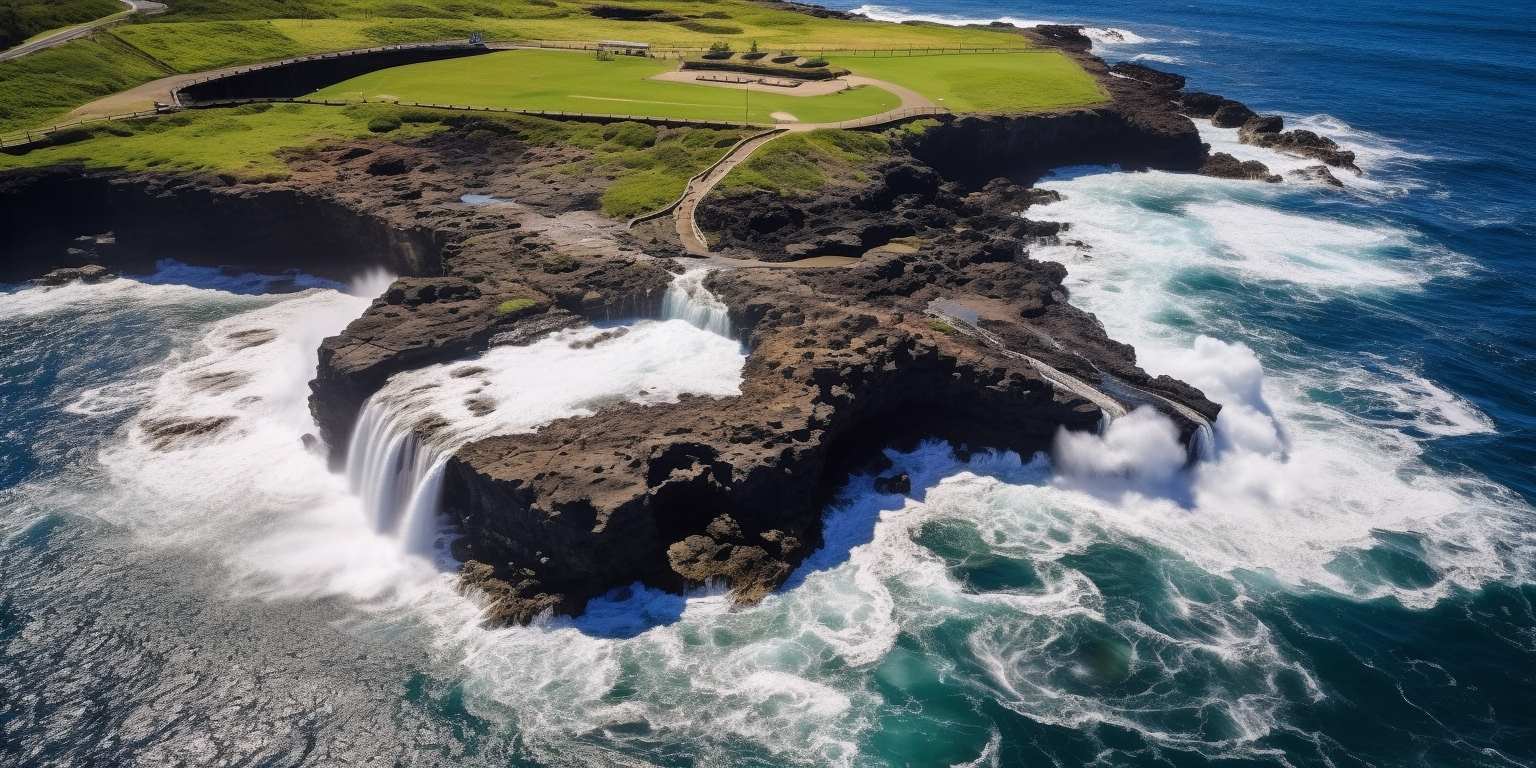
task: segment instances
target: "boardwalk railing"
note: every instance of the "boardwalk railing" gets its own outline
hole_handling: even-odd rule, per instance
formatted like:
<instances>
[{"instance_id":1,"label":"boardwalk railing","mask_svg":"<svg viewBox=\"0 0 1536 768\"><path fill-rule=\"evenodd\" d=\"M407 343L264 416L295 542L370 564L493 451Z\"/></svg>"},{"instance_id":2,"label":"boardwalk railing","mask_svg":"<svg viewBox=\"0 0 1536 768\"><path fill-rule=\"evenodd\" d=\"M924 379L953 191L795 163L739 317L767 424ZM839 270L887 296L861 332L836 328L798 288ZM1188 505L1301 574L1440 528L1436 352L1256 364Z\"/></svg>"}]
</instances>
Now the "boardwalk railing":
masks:
<instances>
[{"instance_id":1,"label":"boardwalk railing","mask_svg":"<svg viewBox=\"0 0 1536 768\"><path fill-rule=\"evenodd\" d=\"M47 143L57 134L84 127L118 121L141 119L155 116L164 113L154 110L146 110L135 112L81 119L73 122L0 136L0 149L12 149L30 145Z\"/></svg>"},{"instance_id":2,"label":"boardwalk railing","mask_svg":"<svg viewBox=\"0 0 1536 768\"><path fill-rule=\"evenodd\" d=\"M688 179L680 195L665 207L639 215L629 220L626 226L630 228L642 223L669 215L683 202L692 191L695 184L704 179L732 157L744 145L765 136L785 131L787 129L775 128L748 135L730 147L727 152L707 167Z\"/></svg>"}]
</instances>

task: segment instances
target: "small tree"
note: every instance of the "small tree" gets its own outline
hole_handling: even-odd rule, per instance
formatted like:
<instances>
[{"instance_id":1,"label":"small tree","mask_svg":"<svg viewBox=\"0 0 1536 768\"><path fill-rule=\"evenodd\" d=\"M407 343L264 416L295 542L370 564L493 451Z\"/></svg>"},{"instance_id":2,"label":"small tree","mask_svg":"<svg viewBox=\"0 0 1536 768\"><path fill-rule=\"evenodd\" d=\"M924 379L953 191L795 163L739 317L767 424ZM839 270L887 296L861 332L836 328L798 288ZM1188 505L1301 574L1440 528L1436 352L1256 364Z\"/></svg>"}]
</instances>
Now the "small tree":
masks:
<instances>
[{"instance_id":1,"label":"small tree","mask_svg":"<svg viewBox=\"0 0 1536 768\"><path fill-rule=\"evenodd\" d=\"M752 40L750 47L750 53L759 53L759 46L757 40Z\"/></svg>"},{"instance_id":2,"label":"small tree","mask_svg":"<svg viewBox=\"0 0 1536 768\"><path fill-rule=\"evenodd\" d=\"M716 53L729 53L732 49L729 43L725 41L716 41L710 45L709 52Z\"/></svg>"}]
</instances>

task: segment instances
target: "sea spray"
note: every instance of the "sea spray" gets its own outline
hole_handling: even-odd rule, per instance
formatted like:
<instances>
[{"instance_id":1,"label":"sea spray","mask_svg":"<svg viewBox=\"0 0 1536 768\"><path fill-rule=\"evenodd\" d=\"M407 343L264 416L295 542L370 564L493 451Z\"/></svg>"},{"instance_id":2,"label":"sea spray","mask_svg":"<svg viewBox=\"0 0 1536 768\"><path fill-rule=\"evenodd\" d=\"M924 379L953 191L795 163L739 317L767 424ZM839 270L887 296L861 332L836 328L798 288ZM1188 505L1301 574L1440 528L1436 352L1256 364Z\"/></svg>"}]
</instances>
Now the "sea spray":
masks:
<instances>
[{"instance_id":1,"label":"sea spray","mask_svg":"<svg viewBox=\"0 0 1536 768\"><path fill-rule=\"evenodd\" d=\"M1285 584L1321 586L1355 596L1391 596L1414 607L1432 605L1454 589L1523 577L1536 544L1531 528L1519 520L1530 508L1482 478L1434 471L1421 461L1420 436L1485 432L1489 423L1473 406L1401 366L1296 349L1284 338L1256 337L1279 370L1268 375L1255 348L1190 332L1243 335L1253 324L1342 304L1366 312L1391 292L1416 291L1436 275L1456 274L1457 264L1392 227L1320 218L1288 208L1289 194L1261 185L1153 172L1138 174L1088 174L1044 184L1064 195L1061 202L1032 208L1032 216L1071 223L1074 238L1092 247L1091 257L1070 245L1037 249L1035 255L1067 264L1072 301L1101 319L1112 337L1134 345L1144 368L1189 382L1223 407L1207 439L1213 455L1181 479L1165 474L1171 458L1159 451L1135 452L1124 447L1138 444L1112 424L1103 437L1076 435L1061 466L1063 487L1102 487L1097 476L1151 477L1138 494L1136 483L1119 482L1117 494L1100 495L1118 514L1127 534L1159 543L1213 574L1260 567ZM1382 531L1410 533L1424 542L1415 556L1433 576L1404 582L1340 564L1378 549ZM1394 407L1376 416L1376 392L1394 397Z\"/></svg>"}]
</instances>

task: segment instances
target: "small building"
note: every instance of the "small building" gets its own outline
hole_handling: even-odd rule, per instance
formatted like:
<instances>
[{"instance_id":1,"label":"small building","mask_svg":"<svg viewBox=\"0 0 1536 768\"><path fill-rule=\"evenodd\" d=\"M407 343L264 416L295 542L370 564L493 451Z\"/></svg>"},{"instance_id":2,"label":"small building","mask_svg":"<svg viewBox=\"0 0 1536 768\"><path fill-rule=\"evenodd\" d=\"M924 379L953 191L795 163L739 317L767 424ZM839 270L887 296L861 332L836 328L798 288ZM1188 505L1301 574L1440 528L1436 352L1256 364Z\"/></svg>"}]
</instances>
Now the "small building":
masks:
<instances>
[{"instance_id":1,"label":"small building","mask_svg":"<svg viewBox=\"0 0 1536 768\"><path fill-rule=\"evenodd\" d=\"M650 51L650 43L616 40L598 41L598 51L621 55L640 56L648 56Z\"/></svg>"}]
</instances>

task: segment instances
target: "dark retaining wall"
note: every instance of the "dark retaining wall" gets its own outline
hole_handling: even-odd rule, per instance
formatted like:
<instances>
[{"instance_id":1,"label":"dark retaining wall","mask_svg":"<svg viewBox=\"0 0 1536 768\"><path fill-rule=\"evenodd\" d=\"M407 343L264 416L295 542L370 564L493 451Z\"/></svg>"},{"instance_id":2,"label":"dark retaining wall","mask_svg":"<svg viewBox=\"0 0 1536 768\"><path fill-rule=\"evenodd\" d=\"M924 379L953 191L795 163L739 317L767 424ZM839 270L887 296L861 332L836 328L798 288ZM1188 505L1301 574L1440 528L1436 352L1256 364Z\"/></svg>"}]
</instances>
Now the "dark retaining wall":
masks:
<instances>
[{"instance_id":1,"label":"dark retaining wall","mask_svg":"<svg viewBox=\"0 0 1536 768\"><path fill-rule=\"evenodd\" d=\"M234 99L271 98L291 98L307 95L319 89L377 70L412 64L485 54L492 51L484 47L466 44L338 54L263 67L187 86L178 91L183 104Z\"/></svg>"}]
</instances>

